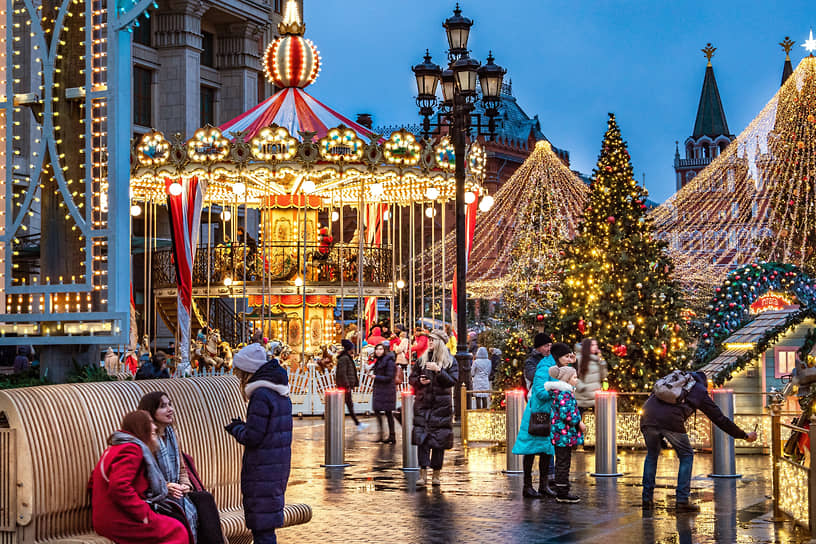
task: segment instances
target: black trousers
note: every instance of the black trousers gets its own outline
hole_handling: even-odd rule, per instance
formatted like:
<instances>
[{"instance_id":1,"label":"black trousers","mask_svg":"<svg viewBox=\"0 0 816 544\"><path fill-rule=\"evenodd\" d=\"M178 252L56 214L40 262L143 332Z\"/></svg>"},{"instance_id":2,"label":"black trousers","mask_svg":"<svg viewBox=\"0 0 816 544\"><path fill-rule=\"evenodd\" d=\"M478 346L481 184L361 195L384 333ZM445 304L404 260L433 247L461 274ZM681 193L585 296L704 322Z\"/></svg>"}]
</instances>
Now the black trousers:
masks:
<instances>
[{"instance_id":1,"label":"black trousers","mask_svg":"<svg viewBox=\"0 0 816 544\"><path fill-rule=\"evenodd\" d=\"M569 487L569 477L571 462L571 457L572 447L555 447L555 484L558 486L564 486Z\"/></svg>"},{"instance_id":2,"label":"black trousers","mask_svg":"<svg viewBox=\"0 0 816 544\"><path fill-rule=\"evenodd\" d=\"M476 409L484 409L488 408L488 398L486 397L476 397Z\"/></svg>"},{"instance_id":3,"label":"black trousers","mask_svg":"<svg viewBox=\"0 0 816 544\"><path fill-rule=\"evenodd\" d=\"M418 446L418 460L421 468L426 468L430 467L435 470L441 470L443 463L445 450L440 448L431 448L425 444Z\"/></svg>"},{"instance_id":4,"label":"black trousers","mask_svg":"<svg viewBox=\"0 0 816 544\"><path fill-rule=\"evenodd\" d=\"M393 412L394 411L389 410L385 411L377 411L376 414L379 429L381 434L383 430L382 417L384 413L387 419L389 431L389 437L393 437L395 434L395 426Z\"/></svg>"},{"instance_id":5,"label":"black trousers","mask_svg":"<svg viewBox=\"0 0 816 544\"><path fill-rule=\"evenodd\" d=\"M553 456L546 454L538 454L539 459L540 487L544 487L548 481L549 473L549 467ZM532 486L532 470L536 454L532 454L530 455L523 455L523 466L525 482L529 482Z\"/></svg>"},{"instance_id":6,"label":"black trousers","mask_svg":"<svg viewBox=\"0 0 816 544\"><path fill-rule=\"evenodd\" d=\"M355 425L359 425L359 421L355 414L353 400L352 396L352 392L349 387L345 391L345 404L348 408L350 416L353 421Z\"/></svg>"}]
</instances>

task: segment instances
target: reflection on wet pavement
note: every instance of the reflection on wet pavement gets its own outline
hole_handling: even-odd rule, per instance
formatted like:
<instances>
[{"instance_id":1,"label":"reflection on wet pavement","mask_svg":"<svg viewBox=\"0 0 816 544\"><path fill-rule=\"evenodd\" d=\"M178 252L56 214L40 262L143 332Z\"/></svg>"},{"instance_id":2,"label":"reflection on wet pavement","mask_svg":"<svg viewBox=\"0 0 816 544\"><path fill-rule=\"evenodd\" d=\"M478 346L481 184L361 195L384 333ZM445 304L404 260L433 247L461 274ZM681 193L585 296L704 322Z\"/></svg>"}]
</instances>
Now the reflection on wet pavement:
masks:
<instances>
[{"instance_id":1,"label":"reflection on wet pavement","mask_svg":"<svg viewBox=\"0 0 816 544\"><path fill-rule=\"evenodd\" d=\"M808 541L807 532L788 521L772 521L770 457L764 456L737 456L737 468L743 479L712 479L705 476L712 471L711 455L696 454L692 483L692 499L703 507L698 515L674 514L674 490L678 462L669 450L660 459L655 496L657 508L649 514L640 509L640 482L643 452L619 450L619 468L624 477L596 479L588 475L594 468L593 452L574 452L572 466L572 490L582 498L581 504L557 504L553 499L533 500L521 498L521 476L502 474L505 460L504 449L483 447L463 449L460 445L446 454L441 488L416 489L417 473L401 471L401 445L374 444L376 423L360 434L349 424L346 433L346 462L352 465L344 469L323 469L323 428L321 420L296 421L291 477L286 501L310 503L315 516L309 524L283 529L278 532L280 543L310 542L333 543L391 542L412 543L489 542L594 543L600 542L633 544L662 543L796 543Z\"/></svg>"}]
</instances>

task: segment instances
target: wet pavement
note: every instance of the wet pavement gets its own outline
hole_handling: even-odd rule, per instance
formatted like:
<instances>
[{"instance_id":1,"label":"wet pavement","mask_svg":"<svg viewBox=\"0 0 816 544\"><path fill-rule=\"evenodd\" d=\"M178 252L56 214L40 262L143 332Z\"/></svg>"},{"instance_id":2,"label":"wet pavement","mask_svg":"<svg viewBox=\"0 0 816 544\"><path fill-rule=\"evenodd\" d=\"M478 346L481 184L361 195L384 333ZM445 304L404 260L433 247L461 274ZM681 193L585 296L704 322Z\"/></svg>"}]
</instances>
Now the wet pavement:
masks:
<instances>
[{"instance_id":1,"label":"wet pavement","mask_svg":"<svg viewBox=\"0 0 816 544\"><path fill-rule=\"evenodd\" d=\"M296 420L291 476L286 501L310 503L315 514L309 524L282 529L278 534L280 543L312 542L333 543L393 542L416 543L484 542L497 543L649 543L808 543L808 533L788 520L774 522L771 506L771 469L769 456L737 456L738 480L711 479L712 456L696 454L692 482L692 499L702 506L701 514L675 514L673 507L678 461L669 450L660 459L655 498L658 506L653 513L644 514L640 507L640 479L644 452L619 450L619 468L624 477L593 479L594 459L592 452L574 452L571 477L573 492L583 498L580 504L560 504L552 500L522 499L521 477L503 474L505 459L504 449L484 447L462 448L460 444L446 454L441 488L416 489L417 473L401 472L401 436L395 445L374 444L376 422L369 419L370 429L357 433L350 423L347 428L346 461L352 465L344 469L321 469L324 458L322 420Z\"/></svg>"}]
</instances>

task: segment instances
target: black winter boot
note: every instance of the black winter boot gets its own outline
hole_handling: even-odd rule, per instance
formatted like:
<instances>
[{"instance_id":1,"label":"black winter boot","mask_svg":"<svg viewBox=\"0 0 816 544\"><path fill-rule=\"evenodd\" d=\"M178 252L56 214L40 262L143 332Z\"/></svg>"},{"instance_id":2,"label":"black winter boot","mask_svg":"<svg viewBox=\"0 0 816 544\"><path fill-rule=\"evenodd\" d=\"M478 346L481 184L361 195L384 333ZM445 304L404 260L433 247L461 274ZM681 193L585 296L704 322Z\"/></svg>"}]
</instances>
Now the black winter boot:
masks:
<instances>
[{"instance_id":1,"label":"black winter boot","mask_svg":"<svg viewBox=\"0 0 816 544\"><path fill-rule=\"evenodd\" d=\"M523 496L527 498L540 498L541 494L534 489L532 483L532 475L525 474L524 477L523 492Z\"/></svg>"}]
</instances>

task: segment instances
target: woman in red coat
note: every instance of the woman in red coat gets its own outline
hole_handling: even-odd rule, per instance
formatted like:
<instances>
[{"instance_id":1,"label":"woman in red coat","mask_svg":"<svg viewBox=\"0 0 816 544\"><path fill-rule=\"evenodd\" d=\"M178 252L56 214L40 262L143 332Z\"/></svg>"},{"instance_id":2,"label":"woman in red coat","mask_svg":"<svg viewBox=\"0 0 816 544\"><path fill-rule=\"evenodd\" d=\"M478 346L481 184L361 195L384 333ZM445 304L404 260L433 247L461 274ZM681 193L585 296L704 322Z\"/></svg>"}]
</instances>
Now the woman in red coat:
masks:
<instances>
[{"instance_id":1,"label":"woman in red coat","mask_svg":"<svg viewBox=\"0 0 816 544\"><path fill-rule=\"evenodd\" d=\"M154 512L150 505L166 498L168 493L167 485L149 448L156 445L156 427L149 413L141 411L127 413L123 419L120 431L115 432L108 440L109 445L92 473L92 514L94 530L100 535L110 539L119 544L187 544L191 542L186 527L175 519Z\"/></svg>"}]
</instances>

